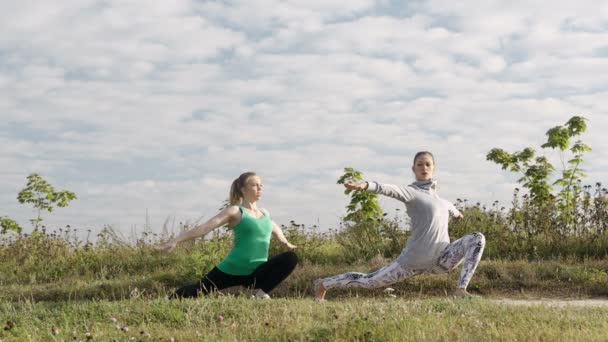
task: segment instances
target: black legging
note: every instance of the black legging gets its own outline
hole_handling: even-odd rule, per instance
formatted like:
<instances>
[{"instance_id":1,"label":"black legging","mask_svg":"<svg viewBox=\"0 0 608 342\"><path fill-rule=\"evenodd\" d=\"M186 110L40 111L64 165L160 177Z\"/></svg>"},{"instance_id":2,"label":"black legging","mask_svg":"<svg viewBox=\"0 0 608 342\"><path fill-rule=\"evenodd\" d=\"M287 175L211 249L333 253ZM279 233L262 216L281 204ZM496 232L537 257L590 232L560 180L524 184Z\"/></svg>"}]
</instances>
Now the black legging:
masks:
<instances>
[{"instance_id":1,"label":"black legging","mask_svg":"<svg viewBox=\"0 0 608 342\"><path fill-rule=\"evenodd\" d=\"M251 275L231 275L223 272L215 267L196 284L184 286L177 289L172 297L184 298L189 297L197 297L200 291L205 294L238 285L260 289L266 293L270 292L288 276L292 273L298 262L298 257L292 250L278 255L257 267Z\"/></svg>"}]
</instances>

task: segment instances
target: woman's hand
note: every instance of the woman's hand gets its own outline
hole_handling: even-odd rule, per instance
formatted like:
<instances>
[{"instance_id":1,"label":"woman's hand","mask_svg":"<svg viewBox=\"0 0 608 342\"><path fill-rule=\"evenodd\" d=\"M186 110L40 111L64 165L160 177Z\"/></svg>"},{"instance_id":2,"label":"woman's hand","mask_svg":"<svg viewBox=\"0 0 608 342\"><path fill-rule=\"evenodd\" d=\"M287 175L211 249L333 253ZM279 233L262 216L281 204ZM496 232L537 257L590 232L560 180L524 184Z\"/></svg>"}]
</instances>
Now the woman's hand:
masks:
<instances>
[{"instance_id":1,"label":"woman's hand","mask_svg":"<svg viewBox=\"0 0 608 342\"><path fill-rule=\"evenodd\" d=\"M367 182L357 183L347 182L349 183L344 183L344 185L347 189L352 190L363 190L367 189L368 185L368 183Z\"/></svg>"},{"instance_id":2,"label":"woman's hand","mask_svg":"<svg viewBox=\"0 0 608 342\"><path fill-rule=\"evenodd\" d=\"M281 228L273 221L272 222L272 233L278 240L283 245L290 250L297 248L297 246L290 243L284 235L284 234Z\"/></svg>"},{"instance_id":3,"label":"woman's hand","mask_svg":"<svg viewBox=\"0 0 608 342\"><path fill-rule=\"evenodd\" d=\"M176 240L171 240L160 245L153 247L158 251L167 252L171 252L176 249L177 243L174 241Z\"/></svg>"}]
</instances>

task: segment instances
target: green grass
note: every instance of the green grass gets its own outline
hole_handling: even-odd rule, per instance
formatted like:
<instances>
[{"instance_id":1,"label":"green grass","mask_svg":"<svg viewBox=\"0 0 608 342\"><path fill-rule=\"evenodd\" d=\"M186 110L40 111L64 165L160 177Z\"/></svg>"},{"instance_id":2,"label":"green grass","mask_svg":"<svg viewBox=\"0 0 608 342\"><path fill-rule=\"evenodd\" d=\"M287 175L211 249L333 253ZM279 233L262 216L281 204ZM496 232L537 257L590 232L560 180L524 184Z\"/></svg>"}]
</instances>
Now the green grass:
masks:
<instances>
[{"instance_id":1,"label":"green grass","mask_svg":"<svg viewBox=\"0 0 608 342\"><path fill-rule=\"evenodd\" d=\"M268 301L249 299L251 291L232 288L219 295L190 300L168 300L163 297L174 287L193 280L200 271L185 276L174 268L131 274L119 273L112 277L96 277L91 274L28 284L13 283L0 286L0 324L6 324L0 334L2 341L63 341L110 340L167 341L172 337L179 341L205 340L300 341L326 341L345 340L378 341L527 340L561 340L602 341L608 328L608 307L575 307L515 306L495 303L491 298L586 298L608 295L607 261L598 260L574 261L483 261L470 286L471 291L483 297L470 300L445 297L453 288L459 273L421 275L393 285L397 298L387 298L381 289L370 290L350 288L329 291L328 302L320 303L311 300L310 289L312 279L350 270L367 271L380 267L389 260L376 258L356 265L345 265L302 263L291 276L272 293L274 298Z\"/></svg>"},{"instance_id":2,"label":"green grass","mask_svg":"<svg viewBox=\"0 0 608 342\"><path fill-rule=\"evenodd\" d=\"M577 298L608 297L608 260L588 260L584 261L554 260L552 261L482 261L469 287L471 292L484 296L505 296L513 298L558 297ZM0 285L0 300L16 302L24 300L39 301L104 300L119 300L137 297L153 298L163 296L177 286L197 281L205 269L181 271L179 267L170 267L165 266L153 271L147 269L131 273L122 272L109 277L96 275L92 273L79 276L72 276L52 281L25 283L14 281ZM300 264L291 276L273 292L273 296L286 298L306 296L310 292L311 280L350 271L367 272L376 269L389 262L388 259L376 258L369 262L362 262L354 265L314 264L306 261ZM413 277L392 286L399 296L414 299L443 296L453 290L459 276L460 269L446 274L430 274ZM358 296L376 296L381 290L350 289L331 290L328 295L331 298Z\"/></svg>"},{"instance_id":3,"label":"green grass","mask_svg":"<svg viewBox=\"0 0 608 342\"><path fill-rule=\"evenodd\" d=\"M579 340L584 341L605 340L608 307L578 307L516 306L502 305L488 299L495 298L587 298L608 297L608 260L571 257L537 261L483 258L469 287L470 292L483 296L472 300L453 300L445 296L454 289L460 270L445 274L420 275L391 286L395 289L396 299L386 297L380 289L333 289L327 294L328 303L313 302L310 293L313 279L351 271L369 272L385 265L393 259L378 256L365 260L343 258L341 247L331 240L299 245L298 253L302 260L293 274L274 291L270 301L250 300L250 292L231 288L220 295L194 300L170 301L163 298L175 287L196 281L227 254L231 241L224 238L184 246L173 253L165 254L156 252L148 245L137 247L118 245L112 247L70 248L60 241L36 236L0 246L0 328L0 341L137 340L168 340L173 336L177 341L206 340L266 340L321 341L348 340L374 341L433 340Z\"/></svg>"},{"instance_id":4,"label":"green grass","mask_svg":"<svg viewBox=\"0 0 608 342\"><path fill-rule=\"evenodd\" d=\"M245 296L218 296L206 298L172 301L160 298L111 301L22 302L0 304L0 315L10 322L0 334L4 340L86 340L86 332L96 340L168 340L172 336L178 341L207 340L298 341L324 341L347 340L378 341L420 341L485 340L508 341L512 340L591 341L604 340L608 329L608 308L557 307L539 306L513 306L498 304L482 299L448 299L444 298L416 300L385 298L349 298L320 303L307 298L260 300L249 299ZM128 327L128 332L116 326Z\"/></svg>"}]
</instances>

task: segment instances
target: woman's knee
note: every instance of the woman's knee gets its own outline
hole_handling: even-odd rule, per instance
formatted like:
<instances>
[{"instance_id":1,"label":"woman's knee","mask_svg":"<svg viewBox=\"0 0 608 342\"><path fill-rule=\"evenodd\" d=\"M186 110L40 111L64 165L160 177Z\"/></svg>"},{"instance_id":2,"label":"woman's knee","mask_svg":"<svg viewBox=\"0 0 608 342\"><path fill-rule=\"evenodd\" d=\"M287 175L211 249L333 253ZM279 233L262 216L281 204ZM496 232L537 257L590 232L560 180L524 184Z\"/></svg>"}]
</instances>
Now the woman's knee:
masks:
<instances>
[{"instance_id":1,"label":"woman's knee","mask_svg":"<svg viewBox=\"0 0 608 342\"><path fill-rule=\"evenodd\" d=\"M298 264L299 260L299 258L295 252L293 251L288 251L283 253L283 257L286 263L293 266L294 267Z\"/></svg>"},{"instance_id":2,"label":"woman's knee","mask_svg":"<svg viewBox=\"0 0 608 342\"><path fill-rule=\"evenodd\" d=\"M486 240L484 234L483 234L480 232L474 232L476 233L472 233L473 237L474 237L475 241L478 245L485 246Z\"/></svg>"}]
</instances>

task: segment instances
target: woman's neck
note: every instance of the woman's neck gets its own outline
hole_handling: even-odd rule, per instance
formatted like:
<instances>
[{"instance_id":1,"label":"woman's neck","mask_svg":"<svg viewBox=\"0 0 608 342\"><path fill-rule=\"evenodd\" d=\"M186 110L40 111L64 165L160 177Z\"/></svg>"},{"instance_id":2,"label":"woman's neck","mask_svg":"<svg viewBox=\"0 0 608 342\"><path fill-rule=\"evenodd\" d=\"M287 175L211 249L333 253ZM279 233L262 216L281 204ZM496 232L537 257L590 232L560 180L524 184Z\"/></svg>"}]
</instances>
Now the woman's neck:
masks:
<instances>
[{"instance_id":1,"label":"woman's neck","mask_svg":"<svg viewBox=\"0 0 608 342\"><path fill-rule=\"evenodd\" d=\"M251 201L243 200L241 205L246 208L250 210L255 211L257 210L257 202L255 201Z\"/></svg>"}]
</instances>

